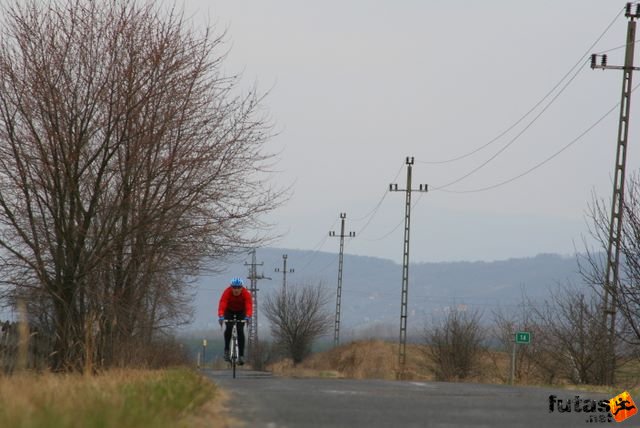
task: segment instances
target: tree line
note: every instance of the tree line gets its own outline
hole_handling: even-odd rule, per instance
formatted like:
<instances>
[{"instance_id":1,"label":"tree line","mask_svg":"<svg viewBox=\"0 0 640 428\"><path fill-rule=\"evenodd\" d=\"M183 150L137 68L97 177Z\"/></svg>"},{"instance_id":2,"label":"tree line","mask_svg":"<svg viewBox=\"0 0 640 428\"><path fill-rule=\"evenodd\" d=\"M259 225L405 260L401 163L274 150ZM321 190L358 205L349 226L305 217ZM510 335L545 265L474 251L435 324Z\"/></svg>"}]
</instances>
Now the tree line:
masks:
<instances>
[{"instance_id":1,"label":"tree line","mask_svg":"<svg viewBox=\"0 0 640 428\"><path fill-rule=\"evenodd\" d=\"M610 346L608 327L602 322L605 309L603 305L607 262L606 257L609 240L610 203L594 195L587 212L588 231L595 243L592 247L585 242L586 255L578 257L578 269L584 284L560 284L543 302L533 302L525 296L517 312L494 311L493 315L494 323L492 327L482 326L480 312L461 313L451 312L445 319L433 323L425 329L424 341L430 346L427 350L428 357L433 361L432 368L439 379L468 378L478 367L479 356L487 350L486 341L490 338L498 338L499 348L508 352L513 345L516 330L531 331L533 339L531 344L520 346L517 355L517 375L525 376L535 371L549 383L562 379L581 384L600 384L615 383L617 371L640 361L640 177L637 172L629 177L622 210L623 220L620 241L619 281L614 293L617 315L612 347ZM614 371L610 377L608 370Z\"/></svg>"},{"instance_id":2,"label":"tree line","mask_svg":"<svg viewBox=\"0 0 640 428\"><path fill-rule=\"evenodd\" d=\"M262 110L263 94L239 89L240 76L223 74L225 54L224 35L209 27L197 33L179 11L133 0L54 0L44 3L33 0L2 5L0 45L0 301L13 307L24 301L28 322L53 340L47 362L53 370L76 370L125 364L170 328L190 319L190 279L200 272L204 258L216 260L265 241L267 225L260 220L283 201L284 192L269 186L269 169L274 157L264 148L272 133L271 123ZM548 320L546 331L576 331L570 339L557 337L555 348L563 350L562 356L589 366L601 364L608 349L599 345L605 333L592 326L600 324L605 262L601 256L608 243L609 205L595 198L589 213L592 235L600 245L582 259L581 272L593 292L561 292L551 303L563 305L536 314L538 321ZM619 286L615 297L618 311L614 352L616 359L637 356L640 343L640 180L637 175L631 177L625 193ZM572 362L581 379L603 380L598 376ZM273 313L287 316L274 299ZM310 345L302 343L300 355L307 355ZM312 333L327 330L307 325Z\"/></svg>"},{"instance_id":3,"label":"tree line","mask_svg":"<svg viewBox=\"0 0 640 428\"><path fill-rule=\"evenodd\" d=\"M239 89L240 75L225 76L221 68L225 57L224 36L209 28L197 33L179 10L164 10L150 2L140 4L133 0L54 0L50 2L28 1L3 5L0 44L0 299L10 306L25 301L29 322L54 338L48 364L54 370L82 370L87 364L105 367L124 364L168 329L190 318L189 279L201 271L203 258L222 259L237 249L263 242L267 225L260 218L280 203L284 192L271 188L267 180L272 156L263 148L271 135L271 123L261 110L263 95Z\"/></svg>"},{"instance_id":4,"label":"tree line","mask_svg":"<svg viewBox=\"0 0 640 428\"><path fill-rule=\"evenodd\" d=\"M609 215L607 202L594 196L589 206L587 218L595 247L591 247L585 242L586 252L578 257L578 269L583 283L558 283L556 290L548 290L548 297L540 301L523 296L521 304L514 310L497 309L490 314L472 310L451 310L441 318L429 320L411 320L412 324L426 322L420 338L412 340L423 345L425 366L440 380L462 380L476 377L486 368L486 360L492 360L497 368L499 351L511 355L514 345L516 331L529 331L533 337L531 343L517 346L515 372L515 379L538 378L549 384L568 381L577 384L599 384L616 383L615 374L637 364L640 358L640 176L636 173L629 177L624 207L619 282L616 293L617 311L613 349L609 345L608 326L603 327L603 295L605 287L606 252L609 239ZM330 330L331 318L327 312L327 295L320 292L321 287L315 288L307 285L289 296L282 291L269 297L265 307L266 316L272 322L272 332L277 350L297 364L309 355L312 342ZM610 377L607 373L613 360L614 377Z\"/></svg>"}]
</instances>

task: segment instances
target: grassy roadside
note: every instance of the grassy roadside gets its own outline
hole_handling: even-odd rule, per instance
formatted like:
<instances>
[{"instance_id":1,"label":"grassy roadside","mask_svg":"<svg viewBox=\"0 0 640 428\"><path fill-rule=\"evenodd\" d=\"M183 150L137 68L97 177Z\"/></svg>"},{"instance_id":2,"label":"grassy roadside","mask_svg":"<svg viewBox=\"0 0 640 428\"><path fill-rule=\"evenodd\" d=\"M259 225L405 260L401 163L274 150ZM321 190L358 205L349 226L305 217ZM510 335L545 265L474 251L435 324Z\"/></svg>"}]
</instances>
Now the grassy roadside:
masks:
<instances>
[{"instance_id":1,"label":"grassy roadside","mask_svg":"<svg viewBox=\"0 0 640 428\"><path fill-rule=\"evenodd\" d=\"M56 428L77 427L119 427L126 428L149 427L191 427L195 426L222 427L229 425L222 413L220 403L222 396L212 383L186 367L164 370L133 370L111 371L95 376L40 374L24 374L8 377L0 377L0 426L25 428L38 427Z\"/></svg>"},{"instance_id":2,"label":"grassy roadside","mask_svg":"<svg viewBox=\"0 0 640 428\"><path fill-rule=\"evenodd\" d=\"M326 351L313 354L299 365L293 366L290 360L284 360L272 364L267 368L278 375L292 377L321 377L363 379L380 379L393 380L397 378L397 343L380 340L365 340L348 343ZM517 380L517 385L559 388L569 390L606 393L614 396L627 389L633 397L640 396L640 362L621 367L617 375L618 383L616 387L609 387L594 385L576 385L561 381L550 386L543 378L535 375L535 371ZM491 352L483 355L479 361L477 373L463 381L489 384L507 384L509 379L510 365L510 357L508 353ZM435 378L425 358L423 345L407 344L407 367L405 380L434 381Z\"/></svg>"}]
</instances>

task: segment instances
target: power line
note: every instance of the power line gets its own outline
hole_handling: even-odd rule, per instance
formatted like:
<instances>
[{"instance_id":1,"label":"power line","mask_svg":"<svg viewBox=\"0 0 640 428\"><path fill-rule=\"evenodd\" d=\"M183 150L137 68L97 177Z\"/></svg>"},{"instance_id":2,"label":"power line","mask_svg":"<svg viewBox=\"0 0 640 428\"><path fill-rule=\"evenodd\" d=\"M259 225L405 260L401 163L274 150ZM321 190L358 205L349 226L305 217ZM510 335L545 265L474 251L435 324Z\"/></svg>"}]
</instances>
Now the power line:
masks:
<instances>
[{"instance_id":1,"label":"power line","mask_svg":"<svg viewBox=\"0 0 640 428\"><path fill-rule=\"evenodd\" d=\"M389 192L385 191L379 201L371 211L366 215L356 219L353 219L353 221L358 222L363 220L371 216L369 220L357 234L361 234L364 229L368 226L371 220L377 211L388 194ZM392 181L396 181L404 166L403 163L399 168L395 176Z\"/></svg>"},{"instance_id":2,"label":"power line","mask_svg":"<svg viewBox=\"0 0 640 428\"><path fill-rule=\"evenodd\" d=\"M464 159L482 150L495 142L512 130L541 105L562 83L573 71L577 67L578 67L591 52L597 43L603 38L620 16L624 9L621 9L614 18L596 40L591 45L586 51L552 88L530 109L514 123L502 132L488 142L468 153L449 159L438 161L420 161L417 163L428 164L442 164L449 163ZM603 53L619 49L627 46L625 45L601 52ZM567 87L565 86L561 92Z\"/></svg>"},{"instance_id":3,"label":"power line","mask_svg":"<svg viewBox=\"0 0 640 428\"><path fill-rule=\"evenodd\" d=\"M542 166L556 157L580 140L591 131L613 112L621 103L617 103L595 122L584 131L559 150L532 167L520 174L496 184L480 188L468 190L448 190L441 188L435 188L432 190L438 190L449 193L471 193L487 191L510 183L532 172ZM634 91L640 85L636 85L633 89Z\"/></svg>"},{"instance_id":4,"label":"power line","mask_svg":"<svg viewBox=\"0 0 640 428\"><path fill-rule=\"evenodd\" d=\"M383 240L389 236L394 232L404 223L404 219L397 223L396 225L393 229L381 236L377 238L371 239L362 238L363 240L371 242ZM412 204L411 210L413 211L417 205L418 205L424 194L420 193L417 200Z\"/></svg>"},{"instance_id":5,"label":"power line","mask_svg":"<svg viewBox=\"0 0 640 428\"><path fill-rule=\"evenodd\" d=\"M625 43L625 44L612 48L605 50L596 52L596 55L600 55L615 51L624 48L626 48L629 43ZM633 43L637 43L640 42L640 39L638 39L633 41Z\"/></svg>"},{"instance_id":6,"label":"power line","mask_svg":"<svg viewBox=\"0 0 640 428\"><path fill-rule=\"evenodd\" d=\"M584 68L587 64L586 60L584 63L572 77L564 86L540 112L514 137L492 156L469 172L458 178L448 183L441 186L433 187L432 190L441 190L459 182L467 178L488 164L496 158L515 142L524 132L528 130L553 103L557 99Z\"/></svg>"},{"instance_id":7,"label":"power line","mask_svg":"<svg viewBox=\"0 0 640 428\"><path fill-rule=\"evenodd\" d=\"M416 293L412 294L412 299L422 304L427 303L427 304L442 305L461 304L469 306L474 306L495 308L504 307L521 307L522 303L502 303L476 302L471 302L465 299L477 299L477 297L453 296L448 297L444 296L440 297L433 297ZM370 291L385 299L394 297L392 293L379 292L371 289ZM345 290L346 294L356 294L361 297L363 292L355 290ZM527 305L535 307L540 307L542 303L534 304L527 303ZM496 300L491 298L484 298L488 300Z\"/></svg>"},{"instance_id":8,"label":"power line","mask_svg":"<svg viewBox=\"0 0 640 428\"><path fill-rule=\"evenodd\" d=\"M617 103L603 115L581 133L575 138L554 153L525 171L515 176L501 182L489 186L467 190L446 190L447 185L432 188L433 191L441 191L449 193L456 193L460 194L481 192L494 189L510 183L520 178L525 176L539 168L559 155L580 140L597 126L613 112L616 108L620 106L620 103ZM634 92L640 84L635 86L630 92ZM604 52L608 52L620 48L618 47ZM624 47L627 45L623 45L620 47Z\"/></svg>"},{"instance_id":9,"label":"power line","mask_svg":"<svg viewBox=\"0 0 640 428\"><path fill-rule=\"evenodd\" d=\"M368 220L365 224L357 233L359 235L364 232L375 217L384 200L386 199L388 193L386 190L380 199L373 209L365 215L353 221L360 221L364 220L368 218ZM318 244L314 248L311 255L307 261L302 268L303 270L310 265L319 251L319 250L326 242L329 236L325 234ZM403 168L405 164L402 164L398 170L393 180L394 181L397 179ZM333 262L331 262L324 267L318 272L322 272L328 268ZM336 224L338 220L335 220L329 228L332 229Z\"/></svg>"},{"instance_id":10,"label":"power line","mask_svg":"<svg viewBox=\"0 0 640 428\"><path fill-rule=\"evenodd\" d=\"M311 250L312 252L310 256L306 256L309 258L307 262L303 265L302 270L303 270L308 266L310 265L319 251L329 238L330 237L325 234L324 233L323 237L317 245ZM333 228L336 225L337 221L336 219L329 227L329 229Z\"/></svg>"}]
</instances>

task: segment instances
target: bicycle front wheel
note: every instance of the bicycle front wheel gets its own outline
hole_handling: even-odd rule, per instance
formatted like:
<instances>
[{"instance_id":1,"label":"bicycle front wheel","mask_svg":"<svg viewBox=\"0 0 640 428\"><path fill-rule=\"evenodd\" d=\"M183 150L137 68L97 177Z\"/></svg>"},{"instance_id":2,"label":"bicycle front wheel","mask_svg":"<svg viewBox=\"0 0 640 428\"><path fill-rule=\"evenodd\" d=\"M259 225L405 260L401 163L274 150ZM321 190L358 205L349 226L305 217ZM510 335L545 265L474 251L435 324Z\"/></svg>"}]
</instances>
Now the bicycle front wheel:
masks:
<instances>
[{"instance_id":1,"label":"bicycle front wheel","mask_svg":"<svg viewBox=\"0 0 640 428\"><path fill-rule=\"evenodd\" d=\"M236 377L236 369L238 356L237 349L237 340L234 336L232 339L231 363L232 367L232 375L235 380Z\"/></svg>"}]
</instances>

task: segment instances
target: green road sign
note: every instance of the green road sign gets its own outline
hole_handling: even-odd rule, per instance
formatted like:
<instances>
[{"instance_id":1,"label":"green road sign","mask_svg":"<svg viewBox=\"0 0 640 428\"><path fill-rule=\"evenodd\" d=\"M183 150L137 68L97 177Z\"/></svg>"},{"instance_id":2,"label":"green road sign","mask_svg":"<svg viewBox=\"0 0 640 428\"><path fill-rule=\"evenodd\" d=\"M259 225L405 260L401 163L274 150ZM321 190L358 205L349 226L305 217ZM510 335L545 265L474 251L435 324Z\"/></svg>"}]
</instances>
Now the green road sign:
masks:
<instances>
[{"instance_id":1,"label":"green road sign","mask_svg":"<svg viewBox=\"0 0 640 428\"><path fill-rule=\"evenodd\" d=\"M521 344L529 344L531 341L531 333L529 332L516 332L515 335L515 342Z\"/></svg>"}]
</instances>

